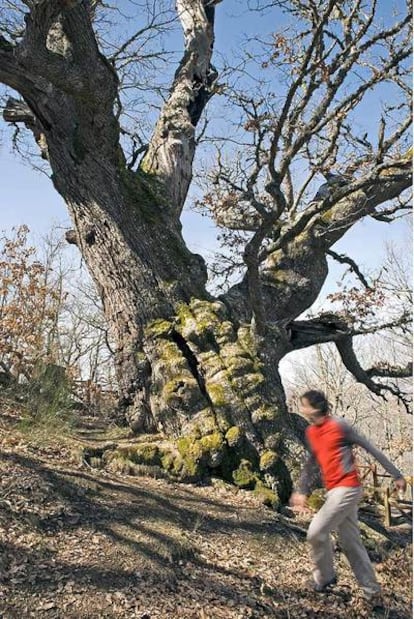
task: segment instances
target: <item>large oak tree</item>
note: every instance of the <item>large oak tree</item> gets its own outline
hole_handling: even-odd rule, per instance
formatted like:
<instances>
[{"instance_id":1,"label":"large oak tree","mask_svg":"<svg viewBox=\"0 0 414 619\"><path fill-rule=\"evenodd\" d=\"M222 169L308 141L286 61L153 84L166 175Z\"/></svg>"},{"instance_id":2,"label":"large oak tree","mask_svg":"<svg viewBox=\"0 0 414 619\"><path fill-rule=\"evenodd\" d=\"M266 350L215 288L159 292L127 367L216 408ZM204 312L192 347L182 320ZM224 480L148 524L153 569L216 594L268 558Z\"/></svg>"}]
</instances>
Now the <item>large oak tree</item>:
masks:
<instances>
[{"instance_id":1,"label":"large oak tree","mask_svg":"<svg viewBox=\"0 0 414 619\"><path fill-rule=\"evenodd\" d=\"M259 79L250 92L230 77L246 69L226 67L227 85L212 64L215 20L226 3L213 0L176 0L176 14L184 34L184 51L147 145L139 144L139 128L132 137L133 153L126 153L123 119L125 72L149 60L138 53L140 40L160 36L168 24L168 12L152 12L148 24L122 43L110 46L100 30L112 10L96 0L10 0L1 2L0 81L14 91L3 111L6 122L28 127L51 170L52 182L66 204L74 225L66 238L78 247L100 293L115 354L121 397L119 406L136 432L163 433L156 461L189 479L212 469L246 487L264 482L275 487L282 501L288 496L301 438L301 425L288 411L277 366L288 352L322 342L335 342L347 368L378 395L391 388L375 377L405 375L410 368L362 368L352 348L352 337L364 329L345 316L326 315L310 320L298 319L317 299L328 273L328 256L343 259L330 248L358 221L369 216L388 223L407 208L405 193L412 180L406 141L411 114L407 103L410 13L393 15L391 23L381 24L377 0L279 0L246 4L246 10L271 12L276 26L273 38L253 41L247 62L256 63L257 73L273 74L273 93ZM192 180L195 151L201 141L197 130L209 101L216 93L235 109L240 122L234 135L232 157L225 156L223 140L213 140L218 154L216 163L205 178L210 183L202 205L223 229L241 278L220 294L211 294L205 260L187 249L180 220ZM358 106L387 83L392 101L384 107L376 139L358 134L353 123ZM320 173L326 174L326 183L312 199L307 193ZM283 30L277 26L283 14ZM137 12L145 9L135 2Z\"/></svg>"}]
</instances>

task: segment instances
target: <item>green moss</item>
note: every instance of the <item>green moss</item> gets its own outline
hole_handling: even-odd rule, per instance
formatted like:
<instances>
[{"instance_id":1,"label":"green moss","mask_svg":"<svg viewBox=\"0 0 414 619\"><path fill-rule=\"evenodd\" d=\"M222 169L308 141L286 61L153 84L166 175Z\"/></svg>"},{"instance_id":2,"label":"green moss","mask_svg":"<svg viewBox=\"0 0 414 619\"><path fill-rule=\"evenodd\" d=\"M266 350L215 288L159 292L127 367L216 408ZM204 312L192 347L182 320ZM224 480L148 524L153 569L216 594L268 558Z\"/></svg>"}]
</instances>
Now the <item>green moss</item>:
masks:
<instances>
[{"instance_id":1,"label":"green moss","mask_svg":"<svg viewBox=\"0 0 414 619\"><path fill-rule=\"evenodd\" d=\"M163 385L162 390L162 399L168 404L177 399L186 400L191 399L191 401L195 403L199 397L199 388L196 380L188 373L188 375L178 375Z\"/></svg>"},{"instance_id":2,"label":"green moss","mask_svg":"<svg viewBox=\"0 0 414 619\"><path fill-rule=\"evenodd\" d=\"M223 437L221 433L218 431L203 437L199 440L202 451L205 452L218 451L222 449L224 444Z\"/></svg>"},{"instance_id":3,"label":"green moss","mask_svg":"<svg viewBox=\"0 0 414 619\"><path fill-rule=\"evenodd\" d=\"M224 340L234 338L234 328L232 323L228 321L223 321L219 323L218 324L216 329L217 337L222 339Z\"/></svg>"},{"instance_id":4,"label":"green moss","mask_svg":"<svg viewBox=\"0 0 414 619\"><path fill-rule=\"evenodd\" d=\"M310 495L307 502L309 506L310 507L316 511L320 509L323 505L325 501L325 491L322 489L317 489Z\"/></svg>"},{"instance_id":5,"label":"green moss","mask_svg":"<svg viewBox=\"0 0 414 619\"><path fill-rule=\"evenodd\" d=\"M192 298L189 305L183 304L178 306L176 312L178 321L182 328L182 332L185 333L187 338L195 340L202 339L207 343L209 343L212 350L217 349L216 335L221 324L219 315L221 311L221 307L216 307L217 304L206 301L200 299Z\"/></svg>"},{"instance_id":6,"label":"green moss","mask_svg":"<svg viewBox=\"0 0 414 619\"><path fill-rule=\"evenodd\" d=\"M191 439L188 437L182 437L178 439L177 440L177 447L180 454L183 457L189 453L192 448L193 443Z\"/></svg>"},{"instance_id":7,"label":"green moss","mask_svg":"<svg viewBox=\"0 0 414 619\"><path fill-rule=\"evenodd\" d=\"M157 446L148 444L149 445L143 445L136 448L136 456L138 464L157 465L161 464L159 450Z\"/></svg>"},{"instance_id":8,"label":"green moss","mask_svg":"<svg viewBox=\"0 0 414 619\"><path fill-rule=\"evenodd\" d=\"M157 465L161 463L160 451L156 444L140 444L131 446L118 448L113 454L112 458L120 458L134 464Z\"/></svg>"},{"instance_id":9,"label":"green moss","mask_svg":"<svg viewBox=\"0 0 414 619\"><path fill-rule=\"evenodd\" d=\"M251 360L243 356L234 356L226 359L226 364L231 370L233 375L244 375L248 372L251 373L254 368Z\"/></svg>"},{"instance_id":10,"label":"green moss","mask_svg":"<svg viewBox=\"0 0 414 619\"><path fill-rule=\"evenodd\" d=\"M177 456L173 458L169 457L164 459L163 466L176 473L179 472L180 478L188 480L195 480L203 477L208 472L209 468L217 468L221 464L225 454L226 446L222 434L217 430L207 435L204 435L199 438L200 434L181 437L177 439L176 444L178 452Z\"/></svg>"},{"instance_id":11,"label":"green moss","mask_svg":"<svg viewBox=\"0 0 414 619\"><path fill-rule=\"evenodd\" d=\"M187 304L183 303L177 305L175 309L177 318L178 318L179 322L183 325L188 321L195 321L195 318L192 313L190 308Z\"/></svg>"},{"instance_id":12,"label":"green moss","mask_svg":"<svg viewBox=\"0 0 414 619\"><path fill-rule=\"evenodd\" d=\"M169 471L173 469L175 464L175 458L172 452L168 451L166 451L161 457L161 465L164 470Z\"/></svg>"},{"instance_id":13,"label":"green moss","mask_svg":"<svg viewBox=\"0 0 414 619\"><path fill-rule=\"evenodd\" d=\"M260 470L265 471L269 471L274 468L277 464L279 457L275 452L271 450L267 450L261 455L260 460Z\"/></svg>"},{"instance_id":14,"label":"green moss","mask_svg":"<svg viewBox=\"0 0 414 619\"><path fill-rule=\"evenodd\" d=\"M201 461L203 457L214 451L220 451L224 445L223 437L221 433L217 431L199 438L194 435L190 437L182 437L177 440L177 448L180 454L184 458L189 458L195 461Z\"/></svg>"},{"instance_id":15,"label":"green moss","mask_svg":"<svg viewBox=\"0 0 414 619\"><path fill-rule=\"evenodd\" d=\"M173 458L173 461L171 471L175 476L181 477L182 472L185 467L183 458L178 454Z\"/></svg>"},{"instance_id":16,"label":"green moss","mask_svg":"<svg viewBox=\"0 0 414 619\"><path fill-rule=\"evenodd\" d=\"M201 450L195 450L192 442L183 438L177 440L177 447L179 443L180 452L178 453L172 450L165 451L160 460L162 468L173 476L183 481L195 481L201 478L204 471L203 465L201 461Z\"/></svg>"},{"instance_id":17,"label":"green moss","mask_svg":"<svg viewBox=\"0 0 414 619\"><path fill-rule=\"evenodd\" d=\"M180 475L182 479L193 480L199 479L203 474L205 470L205 462L203 458L203 450L200 441L192 436L178 438L176 443L179 454L182 460L182 464L180 466ZM175 466L177 468L178 461Z\"/></svg>"},{"instance_id":18,"label":"green moss","mask_svg":"<svg viewBox=\"0 0 414 619\"><path fill-rule=\"evenodd\" d=\"M179 363L183 368L187 368L187 362L177 345L173 341L161 340L161 345L158 350L159 358L167 362L171 365L175 366L171 368L174 372L174 377L177 371L177 363Z\"/></svg>"},{"instance_id":19,"label":"green moss","mask_svg":"<svg viewBox=\"0 0 414 619\"><path fill-rule=\"evenodd\" d=\"M181 456L184 457L191 456L195 458L201 458L202 452L199 442L195 437L191 436L185 436L177 439L177 448Z\"/></svg>"},{"instance_id":20,"label":"green moss","mask_svg":"<svg viewBox=\"0 0 414 619\"><path fill-rule=\"evenodd\" d=\"M152 173L152 169L148 157L144 157L140 164L140 169L142 173L147 175Z\"/></svg>"},{"instance_id":21,"label":"green moss","mask_svg":"<svg viewBox=\"0 0 414 619\"><path fill-rule=\"evenodd\" d=\"M242 348L246 350L250 355L255 355L255 348L254 338L250 326L244 326L238 329L238 340Z\"/></svg>"},{"instance_id":22,"label":"green moss","mask_svg":"<svg viewBox=\"0 0 414 619\"><path fill-rule=\"evenodd\" d=\"M168 336L171 332L172 328L172 324L168 321L162 319L158 319L148 324L145 330L146 337L147 336L160 337L164 336Z\"/></svg>"},{"instance_id":23,"label":"green moss","mask_svg":"<svg viewBox=\"0 0 414 619\"><path fill-rule=\"evenodd\" d=\"M180 469L180 476L182 480L189 481L195 481L201 478L205 468L201 466L200 462L196 461L191 458L183 458L182 466Z\"/></svg>"},{"instance_id":24,"label":"green moss","mask_svg":"<svg viewBox=\"0 0 414 619\"><path fill-rule=\"evenodd\" d=\"M235 484L241 488L248 489L253 489L258 481L258 475L253 471L251 461L243 459L240 463L239 467L233 471L232 476Z\"/></svg>"},{"instance_id":25,"label":"green moss","mask_svg":"<svg viewBox=\"0 0 414 619\"><path fill-rule=\"evenodd\" d=\"M268 406L263 405L254 411L252 415L252 420L254 423L263 422L270 422L276 420L276 414L274 409Z\"/></svg>"},{"instance_id":26,"label":"green moss","mask_svg":"<svg viewBox=\"0 0 414 619\"><path fill-rule=\"evenodd\" d=\"M263 384L264 380L265 380L263 374L256 372L251 373L242 375L243 376L236 376L232 379L232 383L236 388L242 392L244 397L248 394L256 391L258 387Z\"/></svg>"},{"instance_id":27,"label":"green moss","mask_svg":"<svg viewBox=\"0 0 414 619\"><path fill-rule=\"evenodd\" d=\"M254 490L254 494L260 499L263 504L274 509L278 506L279 502L277 497L274 491L267 487L259 480L256 485Z\"/></svg>"},{"instance_id":28,"label":"green moss","mask_svg":"<svg viewBox=\"0 0 414 619\"><path fill-rule=\"evenodd\" d=\"M217 302L213 302L202 299L192 298L190 304L191 309L195 312L197 316L202 317L206 319L210 319L214 323L218 322L220 318L224 318L225 312L224 307L221 303Z\"/></svg>"},{"instance_id":29,"label":"green moss","mask_svg":"<svg viewBox=\"0 0 414 619\"><path fill-rule=\"evenodd\" d=\"M196 321L196 328L197 334L201 336L205 336L208 334L213 332L213 326L209 320L207 319L204 320L200 319Z\"/></svg>"},{"instance_id":30,"label":"green moss","mask_svg":"<svg viewBox=\"0 0 414 619\"><path fill-rule=\"evenodd\" d=\"M200 445L203 452L203 457L208 467L213 468L220 466L224 459L226 447L223 436L220 432L217 431L205 436L200 439Z\"/></svg>"},{"instance_id":31,"label":"green moss","mask_svg":"<svg viewBox=\"0 0 414 619\"><path fill-rule=\"evenodd\" d=\"M231 425L231 420L228 408L224 407L218 407L215 411L215 424L224 435Z\"/></svg>"},{"instance_id":32,"label":"green moss","mask_svg":"<svg viewBox=\"0 0 414 619\"><path fill-rule=\"evenodd\" d=\"M329 209L322 214L320 218L321 222L327 224L331 223L332 219L334 215L334 211L333 209Z\"/></svg>"},{"instance_id":33,"label":"green moss","mask_svg":"<svg viewBox=\"0 0 414 619\"><path fill-rule=\"evenodd\" d=\"M145 460L136 457L136 452L132 449L128 450L124 449L122 452L118 450L109 454L103 463L110 471L124 475L139 476L147 476L158 478L166 478L167 474L161 468L161 461L159 457L148 457L148 452L145 457Z\"/></svg>"},{"instance_id":34,"label":"green moss","mask_svg":"<svg viewBox=\"0 0 414 619\"><path fill-rule=\"evenodd\" d=\"M226 433L225 438L227 442L230 447L235 447L239 446L241 442L244 437L244 433L243 429L237 426L233 426L229 428L229 429Z\"/></svg>"},{"instance_id":35,"label":"green moss","mask_svg":"<svg viewBox=\"0 0 414 619\"><path fill-rule=\"evenodd\" d=\"M207 386L207 391L213 404L213 406L218 407L226 406L227 402L226 393L225 389L223 385L219 383L208 383Z\"/></svg>"},{"instance_id":36,"label":"green moss","mask_svg":"<svg viewBox=\"0 0 414 619\"><path fill-rule=\"evenodd\" d=\"M204 408L196 414L193 419L194 423L193 435L197 438L210 434L217 431L218 425L215 417L210 408Z\"/></svg>"},{"instance_id":37,"label":"green moss","mask_svg":"<svg viewBox=\"0 0 414 619\"><path fill-rule=\"evenodd\" d=\"M162 397L166 402L168 404L170 400L176 398L178 394L177 395L177 390L179 387L180 381L176 379L174 379L169 381L163 386L162 393Z\"/></svg>"}]
</instances>

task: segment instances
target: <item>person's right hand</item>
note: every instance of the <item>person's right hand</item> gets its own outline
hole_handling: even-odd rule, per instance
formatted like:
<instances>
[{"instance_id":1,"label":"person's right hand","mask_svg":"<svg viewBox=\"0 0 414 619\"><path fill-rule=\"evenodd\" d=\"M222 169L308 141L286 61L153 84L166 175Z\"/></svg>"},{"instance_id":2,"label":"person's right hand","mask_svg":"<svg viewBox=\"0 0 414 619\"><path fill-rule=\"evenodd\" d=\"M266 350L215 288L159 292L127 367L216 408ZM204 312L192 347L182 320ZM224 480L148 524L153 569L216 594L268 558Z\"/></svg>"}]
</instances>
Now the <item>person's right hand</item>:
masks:
<instances>
[{"instance_id":1,"label":"person's right hand","mask_svg":"<svg viewBox=\"0 0 414 619\"><path fill-rule=\"evenodd\" d=\"M307 499L306 495L296 492L295 492L291 495L289 503L292 508L301 509L306 509L307 507Z\"/></svg>"},{"instance_id":2,"label":"person's right hand","mask_svg":"<svg viewBox=\"0 0 414 619\"><path fill-rule=\"evenodd\" d=\"M402 491L405 492L407 485L406 481L404 477L401 477L393 481L397 489Z\"/></svg>"}]
</instances>

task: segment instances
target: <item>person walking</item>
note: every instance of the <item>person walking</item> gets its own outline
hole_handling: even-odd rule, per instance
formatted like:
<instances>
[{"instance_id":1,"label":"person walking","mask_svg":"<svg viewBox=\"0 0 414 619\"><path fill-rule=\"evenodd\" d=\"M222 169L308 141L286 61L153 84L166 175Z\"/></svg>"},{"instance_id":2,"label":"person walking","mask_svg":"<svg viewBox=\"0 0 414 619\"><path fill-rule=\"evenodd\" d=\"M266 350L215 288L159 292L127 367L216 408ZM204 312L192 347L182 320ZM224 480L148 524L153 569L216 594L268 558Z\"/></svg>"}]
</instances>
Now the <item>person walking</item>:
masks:
<instances>
[{"instance_id":1,"label":"person walking","mask_svg":"<svg viewBox=\"0 0 414 619\"><path fill-rule=\"evenodd\" d=\"M334 530L338 532L341 547L347 558L368 603L374 608L382 607L381 587L378 582L367 552L362 542L358 522L358 506L363 494L352 450L352 445L359 445L372 455L394 479L396 487L405 491L406 483L402 474L388 459L385 455L359 434L344 419L331 416L329 404L324 393L314 390L309 390L300 397L300 410L310 423L306 431L306 437L310 453L302 471L296 491L291 496L290 503L293 508L299 509L306 508L307 498L315 486L315 480L320 472L327 492L326 501L314 517L308 529L307 540L310 544L313 561L315 566L311 587L318 592L326 592L336 581L333 559L333 550L330 534Z\"/></svg>"}]
</instances>

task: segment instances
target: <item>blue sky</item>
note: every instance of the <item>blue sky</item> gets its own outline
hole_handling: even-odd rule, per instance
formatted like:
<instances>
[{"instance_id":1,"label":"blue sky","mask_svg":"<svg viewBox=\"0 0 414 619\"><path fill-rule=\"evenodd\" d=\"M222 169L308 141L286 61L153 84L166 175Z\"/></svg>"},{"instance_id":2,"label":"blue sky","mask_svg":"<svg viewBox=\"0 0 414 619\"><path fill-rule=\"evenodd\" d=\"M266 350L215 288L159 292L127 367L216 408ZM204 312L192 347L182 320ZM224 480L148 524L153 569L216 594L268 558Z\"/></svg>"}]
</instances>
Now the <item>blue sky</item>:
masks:
<instances>
[{"instance_id":1,"label":"blue sky","mask_svg":"<svg viewBox=\"0 0 414 619\"><path fill-rule=\"evenodd\" d=\"M46 233L54 223L70 226L64 203L53 187L47 176L38 172L11 151L10 130L3 125L1 129L0 155L1 171L0 200L0 229L7 230L14 226L24 223L29 226L35 238ZM242 8L246 3L239 0L225 0L217 9L216 26L216 51L231 57L242 46L246 34L260 33L262 35L281 25L285 18L278 13L262 16L258 14L246 13ZM364 220L352 229L336 246L337 251L346 252L369 270L377 268L380 264L386 242L405 243L408 237L408 224L401 220L391 225L380 224L371 220ZM187 210L183 216L184 235L191 249L207 257L216 247L216 230L209 220ZM370 98L361 110L360 125L374 131L375 115L374 111L379 105L380 101ZM333 289L342 269L335 266L324 289L329 291ZM389 19L391 3L389 0L379 0L379 6L385 20ZM181 36L177 33L172 39L172 46L178 45ZM394 5L402 9L404 5L403 0L398 0Z\"/></svg>"}]
</instances>

